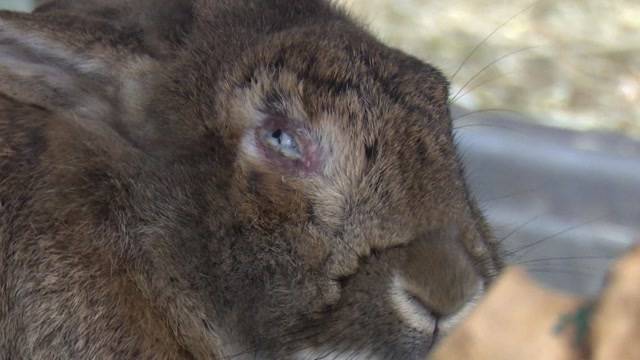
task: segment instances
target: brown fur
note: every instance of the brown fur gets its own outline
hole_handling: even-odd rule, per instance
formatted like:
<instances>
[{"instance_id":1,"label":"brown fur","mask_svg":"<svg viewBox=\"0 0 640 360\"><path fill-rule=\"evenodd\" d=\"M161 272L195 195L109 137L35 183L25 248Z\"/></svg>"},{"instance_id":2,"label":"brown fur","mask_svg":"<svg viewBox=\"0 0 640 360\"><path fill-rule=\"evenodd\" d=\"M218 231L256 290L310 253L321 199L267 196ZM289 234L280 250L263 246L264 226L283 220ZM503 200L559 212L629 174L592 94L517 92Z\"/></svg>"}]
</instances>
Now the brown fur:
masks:
<instances>
[{"instance_id":1,"label":"brown fur","mask_svg":"<svg viewBox=\"0 0 640 360\"><path fill-rule=\"evenodd\" d=\"M439 334L421 328L448 322L500 268L497 250L487 226L465 184L463 170L457 156L447 105L447 82L437 70L401 52L382 45L340 11L320 0L243 0L75 2L53 0L32 14L0 13L0 203L0 359L103 358L254 358L275 359L358 355L362 358L422 359ZM321 148L321 168L309 174L290 173L252 153L244 143L267 113L304 125Z\"/></svg>"}]
</instances>

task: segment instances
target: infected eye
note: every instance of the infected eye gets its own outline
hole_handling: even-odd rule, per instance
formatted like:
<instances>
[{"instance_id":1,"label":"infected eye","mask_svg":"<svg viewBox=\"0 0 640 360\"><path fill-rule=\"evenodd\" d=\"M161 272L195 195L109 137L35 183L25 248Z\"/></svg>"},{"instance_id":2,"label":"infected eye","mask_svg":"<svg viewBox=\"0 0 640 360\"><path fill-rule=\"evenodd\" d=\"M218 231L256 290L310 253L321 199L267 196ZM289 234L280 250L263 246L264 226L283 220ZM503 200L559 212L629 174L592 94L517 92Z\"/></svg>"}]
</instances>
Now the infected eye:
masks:
<instances>
[{"instance_id":1,"label":"infected eye","mask_svg":"<svg viewBox=\"0 0 640 360\"><path fill-rule=\"evenodd\" d=\"M279 170L289 174L300 175L306 176L318 173L323 159L322 152L317 141L309 130L303 126L302 122L279 116L268 116L263 119L261 124L253 130L255 144L260 155L260 159L264 160L275 170Z\"/></svg>"},{"instance_id":2,"label":"infected eye","mask_svg":"<svg viewBox=\"0 0 640 360\"><path fill-rule=\"evenodd\" d=\"M265 142L274 150L284 156L290 159L296 160L302 158L302 154L299 146L294 137L290 134L280 129L277 129L271 132L267 132L265 135Z\"/></svg>"}]
</instances>

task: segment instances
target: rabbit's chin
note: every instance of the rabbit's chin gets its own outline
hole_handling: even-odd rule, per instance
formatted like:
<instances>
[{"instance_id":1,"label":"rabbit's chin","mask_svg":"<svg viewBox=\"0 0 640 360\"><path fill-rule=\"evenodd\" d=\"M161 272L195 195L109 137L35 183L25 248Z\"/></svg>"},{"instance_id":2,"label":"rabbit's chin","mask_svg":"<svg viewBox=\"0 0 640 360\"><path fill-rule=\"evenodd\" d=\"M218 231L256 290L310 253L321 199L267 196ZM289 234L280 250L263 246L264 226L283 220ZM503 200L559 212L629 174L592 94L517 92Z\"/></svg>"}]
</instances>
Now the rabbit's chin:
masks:
<instances>
[{"instance_id":1,"label":"rabbit's chin","mask_svg":"<svg viewBox=\"0 0 640 360\"><path fill-rule=\"evenodd\" d=\"M308 319L295 326L298 331L284 331L278 335L274 334L282 330L280 325L272 328L270 334L253 334L250 338L262 339L251 344L240 341L223 341L226 346L223 353L234 359L279 359L302 360L325 359L386 359L393 358L411 360L425 359L443 337L469 314L486 289L481 281L477 281L470 291L466 300L454 311L445 315L434 312L411 288L411 283L398 273L389 277L371 279L379 286L370 286L371 282L365 285L365 279L375 274L366 275L368 268L364 274L358 274L354 276L355 281L346 282L343 299L333 306L327 307L326 318L312 320ZM232 344L242 344L238 348Z\"/></svg>"}]
</instances>

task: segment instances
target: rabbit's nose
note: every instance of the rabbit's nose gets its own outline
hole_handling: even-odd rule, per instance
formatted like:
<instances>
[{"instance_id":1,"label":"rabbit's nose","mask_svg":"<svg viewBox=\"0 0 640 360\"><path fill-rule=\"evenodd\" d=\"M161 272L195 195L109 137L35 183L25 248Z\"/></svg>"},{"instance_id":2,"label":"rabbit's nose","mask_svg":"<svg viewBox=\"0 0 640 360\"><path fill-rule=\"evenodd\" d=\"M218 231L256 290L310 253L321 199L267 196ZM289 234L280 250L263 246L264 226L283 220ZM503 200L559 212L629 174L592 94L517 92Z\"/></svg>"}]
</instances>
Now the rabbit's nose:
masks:
<instances>
[{"instance_id":1,"label":"rabbit's nose","mask_svg":"<svg viewBox=\"0 0 640 360\"><path fill-rule=\"evenodd\" d=\"M397 276L401 281L403 289L428 309L432 316L447 317L457 312L477 293L482 281L469 257L456 237L458 232L445 231L447 232L434 232L421 237L408 245L405 260L398 270Z\"/></svg>"},{"instance_id":2,"label":"rabbit's nose","mask_svg":"<svg viewBox=\"0 0 640 360\"><path fill-rule=\"evenodd\" d=\"M462 306L447 314L442 314L430 305L430 299L424 298L419 294L413 292L414 288L400 275L396 274L392 281L389 298L395 311L406 325L429 336L432 346L439 337L443 336L449 333L453 327L459 323L469 314L484 291L483 285L480 281L473 291L471 297L465 301Z\"/></svg>"}]
</instances>

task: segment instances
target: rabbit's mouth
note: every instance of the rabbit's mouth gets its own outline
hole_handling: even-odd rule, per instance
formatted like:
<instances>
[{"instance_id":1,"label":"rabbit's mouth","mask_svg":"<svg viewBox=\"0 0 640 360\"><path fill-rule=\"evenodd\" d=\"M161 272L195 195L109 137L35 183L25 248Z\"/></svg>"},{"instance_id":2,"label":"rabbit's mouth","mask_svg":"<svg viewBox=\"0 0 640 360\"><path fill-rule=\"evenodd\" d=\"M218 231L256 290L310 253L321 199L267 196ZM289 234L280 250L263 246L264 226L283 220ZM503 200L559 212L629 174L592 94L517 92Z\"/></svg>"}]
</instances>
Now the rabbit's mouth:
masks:
<instances>
[{"instance_id":1,"label":"rabbit's mouth","mask_svg":"<svg viewBox=\"0 0 640 360\"><path fill-rule=\"evenodd\" d=\"M458 323L471 311L479 297L484 293L484 280L459 251L454 253L455 247L432 240L419 242L414 246L396 247L364 259L358 271L341 281L341 294L338 302L328 307L316 317L295 315L292 308L286 315L291 319L297 319L295 324L281 322L267 330L254 332L248 338L259 339L249 348L261 350L247 355L245 359L388 359L392 358L412 360L424 359L450 331ZM420 254L427 251L450 265L445 269L422 268L419 278L413 271L408 253ZM430 263L427 258L420 266ZM300 293L297 299L301 301L304 296ZM282 328L291 325L288 329Z\"/></svg>"}]
</instances>

